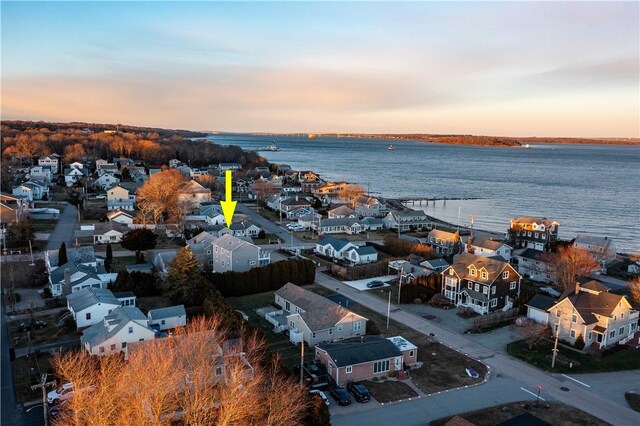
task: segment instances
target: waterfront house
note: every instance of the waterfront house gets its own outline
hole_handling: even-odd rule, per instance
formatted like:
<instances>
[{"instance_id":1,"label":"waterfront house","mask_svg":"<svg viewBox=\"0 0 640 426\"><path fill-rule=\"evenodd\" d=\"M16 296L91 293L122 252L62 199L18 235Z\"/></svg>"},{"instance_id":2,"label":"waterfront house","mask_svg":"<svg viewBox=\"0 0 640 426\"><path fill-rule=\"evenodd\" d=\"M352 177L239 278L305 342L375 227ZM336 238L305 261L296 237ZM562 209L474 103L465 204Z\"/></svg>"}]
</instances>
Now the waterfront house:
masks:
<instances>
[{"instance_id":1,"label":"waterfront house","mask_svg":"<svg viewBox=\"0 0 640 426\"><path fill-rule=\"evenodd\" d=\"M312 191L313 195L320 197L325 195L334 198L338 196L340 192L344 191L348 184L344 180L339 182L329 182L317 187L313 188Z\"/></svg>"},{"instance_id":2,"label":"waterfront house","mask_svg":"<svg viewBox=\"0 0 640 426\"><path fill-rule=\"evenodd\" d=\"M355 218L357 217L352 209L345 205L344 205L337 207L328 211L328 218L330 219L351 218Z\"/></svg>"},{"instance_id":3,"label":"waterfront house","mask_svg":"<svg viewBox=\"0 0 640 426\"><path fill-rule=\"evenodd\" d=\"M448 256L457 254L461 252L463 247L462 246L461 240L458 232L450 232L434 229L429 232L427 239L427 243L433 250L436 253L443 256Z\"/></svg>"},{"instance_id":4,"label":"waterfront house","mask_svg":"<svg viewBox=\"0 0 640 426\"><path fill-rule=\"evenodd\" d=\"M369 217L365 217L359 220L359 222L365 231L376 231L381 230L384 228L384 224L383 220L379 218Z\"/></svg>"},{"instance_id":5,"label":"waterfront house","mask_svg":"<svg viewBox=\"0 0 640 426\"><path fill-rule=\"evenodd\" d=\"M553 333L558 335L561 340L574 344L581 336L584 341L586 347L592 346L598 349L603 349L626 343L632 339L638 330L638 311L633 308L624 295L609 293L608 288L594 279L583 284L576 283L575 288L565 291L550 307L547 299L539 299L530 301L528 305L528 317L537 321L549 325Z\"/></svg>"},{"instance_id":6,"label":"waterfront house","mask_svg":"<svg viewBox=\"0 0 640 426\"><path fill-rule=\"evenodd\" d=\"M387 211L386 205L379 201L377 198L369 196L362 196L356 199L354 213L361 217L382 218L386 216Z\"/></svg>"},{"instance_id":7,"label":"waterfront house","mask_svg":"<svg viewBox=\"0 0 640 426\"><path fill-rule=\"evenodd\" d=\"M319 223L321 220L322 216L320 214L313 212L315 213L311 213L298 217L298 224L306 229L315 229L312 225Z\"/></svg>"},{"instance_id":8,"label":"waterfront house","mask_svg":"<svg viewBox=\"0 0 640 426\"><path fill-rule=\"evenodd\" d=\"M420 262L420 265L427 268L428 269L435 272L441 272L449 266L449 264L445 259L441 258L436 258L438 259L431 259Z\"/></svg>"},{"instance_id":9,"label":"waterfront house","mask_svg":"<svg viewBox=\"0 0 640 426\"><path fill-rule=\"evenodd\" d=\"M312 223L312 228L316 230L321 235L341 233L345 233L350 235L363 233L364 228L359 219L347 218L341 218L339 219L329 219L321 220L317 223Z\"/></svg>"},{"instance_id":10,"label":"waterfront house","mask_svg":"<svg viewBox=\"0 0 640 426\"><path fill-rule=\"evenodd\" d=\"M551 283L555 281L551 265L549 264L549 260L544 252L529 248L522 250L518 250L514 252L515 264L517 267L519 273L523 276L538 282Z\"/></svg>"},{"instance_id":11,"label":"waterfront house","mask_svg":"<svg viewBox=\"0 0 640 426\"><path fill-rule=\"evenodd\" d=\"M397 260L389 261L388 266L388 270L389 274L398 274L403 284L404 283L413 283L421 277L428 277L437 273L436 272L420 264L415 264L408 260Z\"/></svg>"},{"instance_id":12,"label":"waterfront house","mask_svg":"<svg viewBox=\"0 0 640 426\"><path fill-rule=\"evenodd\" d=\"M614 241L607 237L601 237L585 234L578 234L574 241L574 247L586 250L599 262L605 263L615 259L617 249Z\"/></svg>"},{"instance_id":13,"label":"waterfront house","mask_svg":"<svg viewBox=\"0 0 640 426\"><path fill-rule=\"evenodd\" d=\"M454 305L470 308L481 314L486 314L501 310L506 310L512 308L515 301L520 294L520 286L521 276L509 263L493 258L488 258L466 253L454 257L453 263L441 273L443 277L442 294Z\"/></svg>"},{"instance_id":14,"label":"waterfront house","mask_svg":"<svg viewBox=\"0 0 640 426\"><path fill-rule=\"evenodd\" d=\"M290 330L290 340L295 343L302 341L306 342L308 346L314 346L320 343L336 341L365 334L367 318L363 317L322 296L304 289L292 283L287 283L275 292L275 304L283 309L283 316L287 318L285 326Z\"/></svg>"},{"instance_id":15,"label":"waterfront house","mask_svg":"<svg viewBox=\"0 0 640 426\"><path fill-rule=\"evenodd\" d=\"M491 238L488 239L471 236L468 237L465 246L465 252L485 257L492 257L499 256L506 261L509 262L512 256L512 247L501 241L494 240Z\"/></svg>"},{"instance_id":16,"label":"waterfront house","mask_svg":"<svg viewBox=\"0 0 640 426\"><path fill-rule=\"evenodd\" d=\"M359 246L350 248L345 251L345 258L350 262L355 265L376 262L378 259L378 254L374 247L370 246Z\"/></svg>"},{"instance_id":17,"label":"waterfront house","mask_svg":"<svg viewBox=\"0 0 640 426\"><path fill-rule=\"evenodd\" d=\"M364 336L360 338L350 339L332 343L322 343L315 347L315 358L326 366L328 373L339 386L343 386L352 381L361 381L376 378L386 377L394 373L403 371L404 367L415 365L417 361L417 347L402 337L398 336L387 338L376 336Z\"/></svg>"},{"instance_id":18,"label":"waterfront house","mask_svg":"<svg viewBox=\"0 0 640 426\"><path fill-rule=\"evenodd\" d=\"M558 233L559 223L551 219L535 217L520 217L511 219L507 234L508 238L508 243L513 249L528 248L540 251L549 251L550 244L554 243L558 238Z\"/></svg>"},{"instance_id":19,"label":"waterfront house","mask_svg":"<svg viewBox=\"0 0 640 426\"><path fill-rule=\"evenodd\" d=\"M394 211L387 214L383 220L386 228L398 230L398 226L401 232L431 229L432 225L426 214L422 211L406 210L408 211Z\"/></svg>"},{"instance_id":20,"label":"waterfront house","mask_svg":"<svg viewBox=\"0 0 640 426\"><path fill-rule=\"evenodd\" d=\"M156 337L156 331L150 327L148 318L136 307L129 306L125 307L120 306L116 308L101 321L84 330L81 339L81 347L91 355L96 355L103 356L115 354L126 351L127 344L141 341L152 340Z\"/></svg>"}]
</instances>

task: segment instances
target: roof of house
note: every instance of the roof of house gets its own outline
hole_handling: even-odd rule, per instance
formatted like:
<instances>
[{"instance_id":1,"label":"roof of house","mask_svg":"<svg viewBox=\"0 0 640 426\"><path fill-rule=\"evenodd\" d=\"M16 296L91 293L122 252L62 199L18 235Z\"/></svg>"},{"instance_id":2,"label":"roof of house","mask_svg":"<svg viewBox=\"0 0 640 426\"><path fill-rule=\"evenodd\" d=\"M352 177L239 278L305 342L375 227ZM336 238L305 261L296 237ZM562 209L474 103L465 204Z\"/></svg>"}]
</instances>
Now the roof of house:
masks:
<instances>
[{"instance_id":1,"label":"roof of house","mask_svg":"<svg viewBox=\"0 0 640 426\"><path fill-rule=\"evenodd\" d=\"M498 259L484 257L466 253L458 254L454 259L454 261L450 267L454 269L458 276L462 279L470 279L473 281L491 283L497 279L502 271L510 265L506 262ZM482 279L482 275L478 273L474 276L470 275L470 266L472 265L479 271L483 269L487 270L487 279Z\"/></svg>"},{"instance_id":2,"label":"roof of house","mask_svg":"<svg viewBox=\"0 0 640 426\"><path fill-rule=\"evenodd\" d=\"M429 238L433 238L446 241L450 241L454 242L459 240L459 234L456 232L450 232L442 230L434 229L428 233Z\"/></svg>"},{"instance_id":3,"label":"roof of house","mask_svg":"<svg viewBox=\"0 0 640 426\"><path fill-rule=\"evenodd\" d=\"M486 248L492 250L497 250L506 244L504 242L491 239L491 238L488 239L476 237L471 237L467 240L468 244L478 247Z\"/></svg>"},{"instance_id":4,"label":"roof of house","mask_svg":"<svg viewBox=\"0 0 640 426\"><path fill-rule=\"evenodd\" d=\"M350 227L356 224L360 223L360 220L354 218L350 218L344 217L346 218L334 218L322 220L320 224L320 227L343 226Z\"/></svg>"},{"instance_id":5,"label":"roof of house","mask_svg":"<svg viewBox=\"0 0 640 426\"><path fill-rule=\"evenodd\" d=\"M327 245L331 245L333 249L339 251L341 250L350 243L350 241L346 239L332 237L330 236L326 236L321 239L321 240L317 242L317 244L323 246Z\"/></svg>"},{"instance_id":6,"label":"roof of house","mask_svg":"<svg viewBox=\"0 0 640 426\"><path fill-rule=\"evenodd\" d=\"M137 307L129 306L124 307L120 306L115 309L100 322L93 325L84 330L81 339L81 344L89 343L92 347L97 345L114 336L128 324L133 321L147 328L148 328L148 319Z\"/></svg>"},{"instance_id":7,"label":"roof of house","mask_svg":"<svg viewBox=\"0 0 640 426\"><path fill-rule=\"evenodd\" d=\"M374 247L370 246L358 246L353 248L349 249L349 251L353 250L361 256L366 255L378 254Z\"/></svg>"},{"instance_id":8,"label":"roof of house","mask_svg":"<svg viewBox=\"0 0 640 426\"><path fill-rule=\"evenodd\" d=\"M254 245L240 238L234 236L230 234L225 234L213 242L214 245L228 251L233 251L243 246L248 247L248 246L255 247Z\"/></svg>"},{"instance_id":9,"label":"roof of house","mask_svg":"<svg viewBox=\"0 0 640 426\"><path fill-rule=\"evenodd\" d=\"M124 234L130 230L127 226L124 225L117 222L111 221L106 222L99 222L94 225L94 230L93 235L99 235L104 234L109 231L116 231Z\"/></svg>"},{"instance_id":10,"label":"roof of house","mask_svg":"<svg viewBox=\"0 0 640 426\"><path fill-rule=\"evenodd\" d=\"M596 294L586 291L580 291L576 294L574 288L566 291L560 296L558 303L568 299L578 312L585 322L585 324L592 324L598 322L594 314L605 316L610 316L617 306L624 298L624 296L607 292L603 292Z\"/></svg>"},{"instance_id":11,"label":"roof of house","mask_svg":"<svg viewBox=\"0 0 640 426\"><path fill-rule=\"evenodd\" d=\"M205 231L203 231L186 242L191 249L193 253L201 252L206 249L211 247L213 242L219 238L219 237L212 235Z\"/></svg>"},{"instance_id":12,"label":"roof of house","mask_svg":"<svg viewBox=\"0 0 640 426\"><path fill-rule=\"evenodd\" d=\"M80 278L73 281L72 282L73 285L77 284L89 278L100 279L97 275L97 271L90 266L80 264L76 264L70 261L58 267L50 273L50 279L52 283L61 283L64 279L64 272L68 269L71 275L73 275L78 272L82 272L84 276Z\"/></svg>"},{"instance_id":13,"label":"roof of house","mask_svg":"<svg viewBox=\"0 0 640 426\"><path fill-rule=\"evenodd\" d=\"M497 426L552 426L552 424L547 422L536 416L528 412L518 415L495 425Z\"/></svg>"},{"instance_id":14,"label":"roof of house","mask_svg":"<svg viewBox=\"0 0 640 426\"><path fill-rule=\"evenodd\" d=\"M361 338L356 338L330 343L323 343L315 346L327 353L333 361L337 367L341 367L366 363L390 358L403 355L402 353L393 342L385 338L377 336L364 336Z\"/></svg>"},{"instance_id":15,"label":"roof of house","mask_svg":"<svg viewBox=\"0 0 640 426\"><path fill-rule=\"evenodd\" d=\"M114 292L113 295L118 299L125 298L129 298L136 297L134 293L130 291L125 291L123 292Z\"/></svg>"},{"instance_id":16,"label":"roof of house","mask_svg":"<svg viewBox=\"0 0 640 426\"><path fill-rule=\"evenodd\" d=\"M300 199L296 200L296 196L291 198L287 199L281 201L281 204L287 206L309 206L312 204L311 203L304 199Z\"/></svg>"},{"instance_id":17,"label":"roof of house","mask_svg":"<svg viewBox=\"0 0 640 426\"><path fill-rule=\"evenodd\" d=\"M488 302L488 296L485 294L475 290L467 288L463 288L460 292L466 293L472 298L475 300L479 300L484 302Z\"/></svg>"},{"instance_id":18,"label":"roof of house","mask_svg":"<svg viewBox=\"0 0 640 426\"><path fill-rule=\"evenodd\" d=\"M347 206L343 205L328 211L328 213L335 215L349 215L353 213L353 210Z\"/></svg>"},{"instance_id":19,"label":"roof of house","mask_svg":"<svg viewBox=\"0 0 640 426\"><path fill-rule=\"evenodd\" d=\"M392 212L393 215L400 218L414 218L427 219L427 217L426 213L422 211L410 210L406 210L404 211L400 211Z\"/></svg>"},{"instance_id":20,"label":"roof of house","mask_svg":"<svg viewBox=\"0 0 640 426\"><path fill-rule=\"evenodd\" d=\"M582 288L593 291L598 292L607 292L611 289L610 288L604 284L598 281L593 279L589 280L585 279L581 280L580 279L577 281L582 281L581 286Z\"/></svg>"},{"instance_id":21,"label":"roof of house","mask_svg":"<svg viewBox=\"0 0 640 426\"><path fill-rule=\"evenodd\" d=\"M315 331L328 329L334 326L341 320L348 315L353 315L354 318L365 318L324 297L312 292L306 290L292 283L287 283L275 292L275 294L297 306L303 309L306 312L300 312L299 314L311 330Z\"/></svg>"},{"instance_id":22,"label":"roof of house","mask_svg":"<svg viewBox=\"0 0 640 426\"><path fill-rule=\"evenodd\" d=\"M135 264L131 264L126 266L126 271L130 273L133 272L137 272L153 270L154 266L152 263L148 263Z\"/></svg>"},{"instance_id":23,"label":"roof of house","mask_svg":"<svg viewBox=\"0 0 640 426\"><path fill-rule=\"evenodd\" d=\"M544 224L545 226L558 225L560 224L556 221L551 219L537 217L522 216L524 217L512 218L511 221L515 223L530 224L536 223L537 224Z\"/></svg>"},{"instance_id":24,"label":"roof of house","mask_svg":"<svg viewBox=\"0 0 640 426\"><path fill-rule=\"evenodd\" d=\"M118 216L125 216L130 218L133 219L133 215L127 212L120 209L115 209L107 213L107 217L110 221Z\"/></svg>"},{"instance_id":25,"label":"roof of house","mask_svg":"<svg viewBox=\"0 0 640 426\"><path fill-rule=\"evenodd\" d=\"M578 234L575 239L573 243L578 244L596 246L604 248L608 248L611 244L613 240L612 240L607 237L602 237L585 234Z\"/></svg>"},{"instance_id":26,"label":"roof of house","mask_svg":"<svg viewBox=\"0 0 640 426\"><path fill-rule=\"evenodd\" d=\"M550 309L550 308L556 304L555 300L551 297L539 294L537 294L525 304L528 306L541 310L546 311Z\"/></svg>"},{"instance_id":27,"label":"roof of house","mask_svg":"<svg viewBox=\"0 0 640 426\"><path fill-rule=\"evenodd\" d=\"M96 263L96 258L94 248L91 246L87 246L85 247L71 248L67 248L67 256L68 262L76 264L87 263ZM58 248L53 250L48 250L47 252L51 266L54 267L58 266Z\"/></svg>"},{"instance_id":28,"label":"roof of house","mask_svg":"<svg viewBox=\"0 0 640 426\"><path fill-rule=\"evenodd\" d=\"M363 223L365 223L371 225L383 225L383 220L379 218L367 217L364 218L359 221Z\"/></svg>"},{"instance_id":29,"label":"roof of house","mask_svg":"<svg viewBox=\"0 0 640 426\"><path fill-rule=\"evenodd\" d=\"M118 300L110 290L99 288L89 287L70 294L66 296L68 303L72 310L76 313L95 305L100 304L110 304L116 306L120 306L120 302Z\"/></svg>"},{"instance_id":30,"label":"roof of house","mask_svg":"<svg viewBox=\"0 0 640 426\"><path fill-rule=\"evenodd\" d=\"M150 320L157 320L179 316L186 316L186 311L183 305L178 305L162 308L154 309L150 309L147 315Z\"/></svg>"},{"instance_id":31,"label":"roof of house","mask_svg":"<svg viewBox=\"0 0 640 426\"><path fill-rule=\"evenodd\" d=\"M528 248L516 255L519 257L528 258L526 259L531 259L544 262L547 255L543 252L538 250L530 249L532 248Z\"/></svg>"},{"instance_id":32,"label":"roof of house","mask_svg":"<svg viewBox=\"0 0 640 426\"><path fill-rule=\"evenodd\" d=\"M449 264L446 260L442 258L437 258L439 259L434 259L426 260L420 263L420 265L433 268L438 268L445 267L445 268L449 266Z\"/></svg>"}]
</instances>

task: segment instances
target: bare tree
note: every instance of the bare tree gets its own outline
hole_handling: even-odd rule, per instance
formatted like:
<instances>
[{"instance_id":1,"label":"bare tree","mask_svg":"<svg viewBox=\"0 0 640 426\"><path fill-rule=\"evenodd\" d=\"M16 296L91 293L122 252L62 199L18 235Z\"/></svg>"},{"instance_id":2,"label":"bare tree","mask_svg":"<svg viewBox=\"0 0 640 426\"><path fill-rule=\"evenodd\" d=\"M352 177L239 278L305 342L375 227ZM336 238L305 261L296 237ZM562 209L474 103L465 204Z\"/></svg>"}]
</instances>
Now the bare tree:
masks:
<instances>
[{"instance_id":1,"label":"bare tree","mask_svg":"<svg viewBox=\"0 0 640 426\"><path fill-rule=\"evenodd\" d=\"M164 215L167 214L175 213L178 204L180 188L184 185L187 180L185 176L175 169L167 169L151 176L138 190L137 202L142 210L150 213L155 223L161 223Z\"/></svg>"},{"instance_id":2,"label":"bare tree","mask_svg":"<svg viewBox=\"0 0 640 426\"><path fill-rule=\"evenodd\" d=\"M268 197L277 193L278 192L275 186L271 183L264 180L258 179L252 184L252 188L255 195L258 206L264 206L265 202Z\"/></svg>"},{"instance_id":3,"label":"bare tree","mask_svg":"<svg viewBox=\"0 0 640 426\"><path fill-rule=\"evenodd\" d=\"M535 322L531 321L526 323L518 328L518 331L528 346L529 350L533 349L533 346L545 338L548 332L548 327L542 324Z\"/></svg>"},{"instance_id":4,"label":"bare tree","mask_svg":"<svg viewBox=\"0 0 640 426\"><path fill-rule=\"evenodd\" d=\"M629 283L631 303L635 305L636 307L640 307L640 277L636 277L629 282Z\"/></svg>"},{"instance_id":5,"label":"bare tree","mask_svg":"<svg viewBox=\"0 0 640 426\"><path fill-rule=\"evenodd\" d=\"M254 334L249 334L241 341L232 341L227 338L227 331L221 327L219 319L215 318L197 318L167 338L133 343L127 347L127 361L118 355L102 357L90 356L83 352L74 351L55 357L54 364L57 375L65 382L73 382L76 391L66 404L68 409L56 424L96 425L133 424L169 425L176 421L186 424L201 425L236 425L253 424L280 425L299 424L307 408L308 400L305 389L292 377L283 375L277 360L271 361L267 355L266 342Z\"/></svg>"},{"instance_id":6,"label":"bare tree","mask_svg":"<svg viewBox=\"0 0 640 426\"><path fill-rule=\"evenodd\" d=\"M576 281L579 277L586 277L594 270L598 268L599 264L587 250L571 246L565 246L559 248L557 252L543 254L542 259L548 264L550 274L554 277L557 284L564 290L570 289L574 288Z\"/></svg>"},{"instance_id":7,"label":"bare tree","mask_svg":"<svg viewBox=\"0 0 640 426\"><path fill-rule=\"evenodd\" d=\"M338 197L342 198L347 200L350 208L354 208L357 200L360 197L365 194L365 189L363 186L354 184L347 184L343 190L339 192Z\"/></svg>"}]
</instances>

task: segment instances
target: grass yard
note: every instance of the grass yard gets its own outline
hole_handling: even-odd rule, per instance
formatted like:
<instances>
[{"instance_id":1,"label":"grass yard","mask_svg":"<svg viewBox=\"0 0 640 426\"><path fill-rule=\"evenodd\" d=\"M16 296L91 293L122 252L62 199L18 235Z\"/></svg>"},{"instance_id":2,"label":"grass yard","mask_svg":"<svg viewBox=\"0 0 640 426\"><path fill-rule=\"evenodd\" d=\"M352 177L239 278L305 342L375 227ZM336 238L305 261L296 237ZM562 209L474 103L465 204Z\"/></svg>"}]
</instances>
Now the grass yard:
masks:
<instances>
[{"instance_id":1,"label":"grass yard","mask_svg":"<svg viewBox=\"0 0 640 426\"><path fill-rule=\"evenodd\" d=\"M369 390L373 398L380 403L385 403L397 401L418 396L418 395L411 387L404 383L399 381L390 380L382 382L372 381L371 380L362 382Z\"/></svg>"},{"instance_id":2,"label":"grass yard","mask_svg":"<svg viewBox=\"0 0 640 426\"><path fill-rule=\"evenodd\" d=\"M563 426L599 426L605 424L601 420L573 407L559 403L541 403L538 407L534 407L532 402L528 401L523 401L501 405L457 415L456 417L461 417L477 426L489 426L504 422L525 413L528 413L554 425ZM443 426L452 416L430 422L429 426Z\"/></svg>"},{"instance_id":3,"label":"grass yard","mask_svg":"<svg viewBox=\"0 0 640 426\"><path fill-rule=\"evenodd\" d=\"M135 256L127 256L125 257L114 257L112 263L111 272L115 273L122 270L126 270L127 265L135 264L136 260Z\"/></svg>"},{"instance_id":4,"label":"grass yard","mask_svg":"<svg viewBox=\"0 0 640 426\"><path fill-rule=\"evenodd\" d=\"M22 403L35 400L41 400L42 394L40 390L33 390L29 387L40 382L41 373L53 373L52 364L52 355L45 355L37 358L34 356L17 358L12 364L14 375L17 401ZM47 380L54 378L50 375Z\"/></svg>"},{"instance_id":5,"label":"grass yard","mask_svg":"<svg viewBox=\"0 0 640 426\"><path fill-rule=\"evenodd\" d=\"M45 285L48 281L44 260L35 260L35 266L30 266L30 262L10 262L4 263L0 269L0 279L2 288L10 288L13 282L16 288L39 288Z\"/></svg>"},{"instance_id":6,"label":"grass yard","mask_svg":"<svg viewBox=\"0 0 640 426\"><path fill-rule=\"evenodd\" d=\"M148 312L148 310L153 309L168 307L174 305L168 297L162 296L150 296L146 297L138 297L136 300L136 306L144 312Z\"/></svg>"},{"instance_id":7,"label":"grass yard","mask_svg":"<svg viewBox=\"0 0 640 426\"><path fill-rule=\"evenodd\" d=\"M265 235L265 238L259 239L261 238L253 238L253 243L257 245L272 244L276 244L281 240L274 234L270 234L270 233Z\"/></svg>"},{"instance_id":8,"label":"grass yard","mask_svg":"<svg viewBox=\"0 0 640 426\"><path fill-rule=\"evenodd\" d=\"M625 348L614 353L605 356L599 359L559 346L559 355L560 363L556 362L556 367L552 369L550 363L550 357L552 353L553 345L551 341L544 341L535 346L533 350L529 350L527 344L521 341L511 343L507 346L507 350L510 355L522 360L529 364L546 371L558 373L590 373L640 369L640 349ZM569 362L573 362L573 368L568 367Z\"/></svg>"},{"instance_id":9,"label":"grass yard","mask_svg":"<svg viewBox=\"0 0 640 426\"><path fill-rule=\"evenodd\" d=\"M81 333L74 329L68 329L64 324L58 328L56 321L60 314L56 313L44 315L40 315L36 312L33 319L46 321L47 324L45 328L33 330L31 338L32 345L37 345L73 339L75 338L79 340ZM18 331L19 325L26 320L16 320L8 323L10 337L14 342L16 348L28 347L28 336L27 332Z\"/></svg>"},{"instance_id":10,"label":"grass yard","mask_svg":"<svg viewBox=\"0 0 640 426\"><path fill-rule=\"evenodd\" d=\"M630 407L634 410L638 412L640 412L640 394L633 392L626 392L625 394L625 398Z\"/></svg>"},{"instance_id":11,"label":"grass yard","mask_svg":"<svg viewBox=\"0 0 640 426\"><path fill-rule=\"evenodd\" d=\"M58 222L58 219L41 219L32 221L33 231L36 232L52 232L55 228Z\"/></svg>"}]
</instances>

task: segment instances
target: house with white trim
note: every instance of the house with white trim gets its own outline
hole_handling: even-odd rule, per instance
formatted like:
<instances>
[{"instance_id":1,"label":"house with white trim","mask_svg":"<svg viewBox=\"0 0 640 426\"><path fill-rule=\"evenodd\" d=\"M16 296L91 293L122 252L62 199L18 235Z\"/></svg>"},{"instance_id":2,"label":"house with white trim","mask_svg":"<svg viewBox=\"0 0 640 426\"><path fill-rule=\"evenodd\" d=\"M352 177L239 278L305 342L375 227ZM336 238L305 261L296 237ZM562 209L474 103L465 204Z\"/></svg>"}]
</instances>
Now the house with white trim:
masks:
<instances>
[{"instance_id":1,"label":"house with white trim","mask_svg":"<svg viewBox=\"0 0 640 426\"><path fill-rule=\"evenodd\" d=\"M502 257L505 261L509 262L511 259L513 251L512 247L502 241L494 240L491 238L486 239L473 236L468 237L464 246L465 252L485 257L491 257L498 256Z\"/></svg>"},{"instance_id":2,"label":"house with white trim","mask_svg":"<svg viewBox=\"0 0 640 426\"><path fill-rule=\"evenodd\" d=\"M149 310L147 316L149 320L149 326L162 331L186 326L187 316L186 311L183 305L177 305L168 307Z\"/></svg>"},{"instance_id":3,"label":"house with white trim","mask_svg":"<svg viewBox=\"0 0 640 426\"><path fill-rule=\"evenodd\" d=\"M101 321L115 309L123 304L109 289L89 287L67 295L67 307L71 313L76 323L78 329L92 325Z\"/></svg>"}]
</instances>

